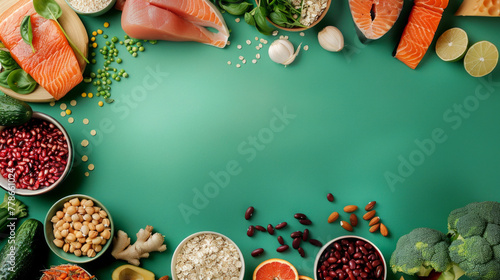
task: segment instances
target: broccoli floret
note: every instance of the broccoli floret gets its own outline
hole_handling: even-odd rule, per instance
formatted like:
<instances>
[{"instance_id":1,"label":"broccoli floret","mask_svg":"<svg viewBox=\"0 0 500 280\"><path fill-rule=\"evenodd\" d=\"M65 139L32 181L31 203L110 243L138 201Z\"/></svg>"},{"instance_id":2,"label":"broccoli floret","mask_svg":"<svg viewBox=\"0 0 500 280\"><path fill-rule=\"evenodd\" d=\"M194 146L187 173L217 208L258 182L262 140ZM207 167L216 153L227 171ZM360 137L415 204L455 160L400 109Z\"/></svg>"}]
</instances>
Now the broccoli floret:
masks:
<instances>
[{"instance_id":1,"label":"broccoli floret","mask_svg":"<svg viewBox=\"0 0 500 280\"><path fill-rule=\"evenodd\" d=\"M497 247L500 242L500 203L496 202L489 201L485 202L476 202L455 210L450 213L448 220L448 228L453 240L449 248L450 257L452 262L458 264L458 266L464 270L466 275L473 279L496 280L500 279L500 253Z\"/></svg>"},{"instance_id":2,"label":"broccoli floret","mask_svg":"<svg viewBox=\"0 0 500 280\"><path fill-rule=\"evenodd\" d=\"M401 237L397 243L396 248L391 257L390 264L394 273L401 272L411 275L427 276L433 270L440 272L448 271L452 266L448 251L449 242L445 234L436 230L428 228L416 228L408 234Z\"/></svg>"}]
</instances>

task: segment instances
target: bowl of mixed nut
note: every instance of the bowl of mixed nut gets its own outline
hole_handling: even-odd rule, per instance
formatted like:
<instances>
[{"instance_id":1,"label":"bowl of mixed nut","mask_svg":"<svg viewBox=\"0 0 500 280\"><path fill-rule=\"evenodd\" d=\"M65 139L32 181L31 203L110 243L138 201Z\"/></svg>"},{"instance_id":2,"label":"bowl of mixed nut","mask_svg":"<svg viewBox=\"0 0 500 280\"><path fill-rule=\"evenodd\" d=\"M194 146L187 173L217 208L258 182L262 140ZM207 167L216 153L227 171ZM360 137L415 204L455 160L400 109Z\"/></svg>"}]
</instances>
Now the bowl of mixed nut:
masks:
<instances>
[{"instance_id":1,"label":"bowl of mixed nut","mask_svg":"<svg viewBox=\"0 0 500 280\"><path fill-rule=\"evenodd\" d=\"M387 276L387 266L382 253L373 243L366 239L358 236L351 235L341 236L330 241L321 248L316 257L314 268L314 280L339 279L363 279L386 280Z\"/></svg>"},{"instance_id":2,"label":"bowl of mixed nut","mask_svg":"<svg viewBox=\"0 0 500 280\"><path fill-rule=\"evenodd\" d=\"M210 231L202 231L191 235L185 238L177 247L173 255L171 265L172 280L191 279L199 279L203 278L216 279L243 280L245 271L245 267L243 255L237 245L229 238L219 233Z\"/></svg>"},{"instance_id":3,"label":"bowl of mixed nut","mask_svg":"<svg viewBox=\"0 0 500 280\"><path fill-rule=\"evenodd\" d=\"M58 186L67 176L70 172L74 157L73 153L72 142L65 128L54 118L46 114L39 112L33 112L32 118L26 123L18 126L4 127L0 127L0 178L0 186L7 191L12 192L18 195L29 196L39 195L47 192Z\"/></svg>"},{"instance_id":4,"label":"bowl of mixed nut","mask_svg":"<svg viewBox=\"0 0 500 280\"><path fill-rule=\"evenodd\" d=\"M318 24L326 15L331 5L331 0L260 0L256 0L257 6L262 1L265 5L268 14L267 19L272 25L282 30L295 32L298 31L303 31L311 28Z\"/></svg>"},{"instance_id":5,"label":"bowl of mixed nut","mask_svg":"<svg viewBox=\"0 0 500 280\"><path fill-rule=\"evenodd\" d=\"M56 255L65 260L74 263L85 263L96 259L102 255L109 247L112 241L114 230L113 221L109 212L102 203L89 196L81 194L76 194L64 197L57 201L49 210L45 218L44 229L45 240L50 248Z\"/></svg>"}]
</instances>

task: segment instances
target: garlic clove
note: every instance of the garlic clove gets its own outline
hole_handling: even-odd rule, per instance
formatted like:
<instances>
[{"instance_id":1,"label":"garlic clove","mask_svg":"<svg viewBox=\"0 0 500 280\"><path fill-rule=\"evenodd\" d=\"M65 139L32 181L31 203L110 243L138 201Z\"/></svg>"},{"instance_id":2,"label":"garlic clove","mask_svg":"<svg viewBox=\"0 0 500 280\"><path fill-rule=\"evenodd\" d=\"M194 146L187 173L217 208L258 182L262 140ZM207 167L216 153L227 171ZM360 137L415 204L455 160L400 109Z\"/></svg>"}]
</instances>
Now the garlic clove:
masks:
<instances>
[{"instance_id":1,"label":"garlic clove","mask_svg":"<svg viewBox=\"0 0 500 280\"><path fill-rule=\"evenodd\" d=\"M300 47L295 51L292 43L286 39L278 39L273 42L270 46L268 52L270 57L274 62L282 64L286 66L293 62L295 58L298 54Z\"/></svg>"},{"instance_id":2,"label":"garlic clove","mask_svg":"<svg viewBox=\"0 0 500 280\"><path fill-rule=\"evenodd\" d=\"M337 28L333 26L326 26L325 28L318 33L318 39L319 43L325 50L333 52L337 52L342 50L344 46L344 39L342 34L340 30Z\"/></svg>"}]
</instances>

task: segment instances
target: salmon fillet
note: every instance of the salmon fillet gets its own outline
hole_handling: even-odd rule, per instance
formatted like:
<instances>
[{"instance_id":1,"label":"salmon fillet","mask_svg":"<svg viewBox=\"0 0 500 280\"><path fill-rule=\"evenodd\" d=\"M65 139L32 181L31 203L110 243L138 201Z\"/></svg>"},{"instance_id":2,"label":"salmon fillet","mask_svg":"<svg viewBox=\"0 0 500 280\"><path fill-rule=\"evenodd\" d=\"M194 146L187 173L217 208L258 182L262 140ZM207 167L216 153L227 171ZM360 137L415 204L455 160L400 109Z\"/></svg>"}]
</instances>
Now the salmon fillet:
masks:
<instances>
[{"instance_id":1,"label":"salmon fillet","mask_svg":"<svg viewBox=\"0 0 500 280\"><path fill-rule=\"evenodd\" d=\"M422 59L433 40L436 31L441 20L444 9L448 6L448 0L416 0L409 17L409 20L404 30L394 56L411 68L415 69Z\"/></svg>"},{"instance_id":2,"label":"salmon fillet","mask_svg":"<svg viewBox=\"0 0 500 280\"><path fill-rule=\"evenodd\" d=\"M121 21L123 30L130 36L137 39L156 40L179 41L193 41L215 46L221 48L225 47L229 36L229 32L222 16L215 6L205 0L182 0L178 1L170 0L127 0L123 8L123 12ZM216 28L218 32L211 32L206 27Z\"/></svg>"},{"instance_id":3,"label":"salmon fillet","mask_svg":"<svg viewBox=\"0 0 500 280\"><path fill-rule=\"evenodd\" d=\"M350 11L358 32L358 36L363 43L370 40L375 40L380 38L388 32L392 28L399 16L403 7L403 0L349 0Z\"/></svg>"},{"instance_id":4,"label":"salmon fillet","mask_svg":"<svg viewBox=\"0 0 500 280\"><path fill-rule=\"evenodd\" d=\"M0 16L0 39L10 52L12 56L21 67L25 71L41 86L46 90L57 100L66 95L69 91L83 80L83 76L77 58L62 31L54 21L45 19L36 13L34 9L32 0L20 0ZM20 23L26 15L31 15L31 21L33 33L33 38L32 42L35 49L34 53L30 46L22 40L20 29Z\"/></svg>"}]
</instances>

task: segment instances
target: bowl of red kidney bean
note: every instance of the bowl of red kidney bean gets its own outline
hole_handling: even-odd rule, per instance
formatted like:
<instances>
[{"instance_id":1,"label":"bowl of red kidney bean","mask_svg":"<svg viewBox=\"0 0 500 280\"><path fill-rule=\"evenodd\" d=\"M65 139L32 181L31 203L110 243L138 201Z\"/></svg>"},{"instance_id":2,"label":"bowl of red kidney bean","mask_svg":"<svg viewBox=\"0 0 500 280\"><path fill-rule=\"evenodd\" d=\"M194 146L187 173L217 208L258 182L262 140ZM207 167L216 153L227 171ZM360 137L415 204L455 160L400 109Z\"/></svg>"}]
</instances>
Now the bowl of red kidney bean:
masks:
<instances>
[{"instance_id":1,"label":"bowl of red kidney bean","mask_svg":"<svg viewBox=\"0 0 500 280\"><path fill-rule=\"evenodd\" d=\"M71 140L67 132L61 124L49 115L39 112L33 112L32 118L26 123L22 125L9 127L0 127L0 186L7 191L20 195L29 196L37 195L48 192L58 186L70 172L73 160L73 152Z\"/></svg>"},{"instance_id":2,"label":"bowl of red kidney bean","mask_svg":"<svg viewBox=\"0 0 500 280\"><path fill-rule=\"evenodd\" d=\"M379 280L385 280L387 276L387 269L385 260L381 252L373 243L366 239L361 237L350 235L335 238L326 244L321 248L316 257L314 269L315 273L314 280L332 280L336 279L343 280L362 280L366 279Z\"/></svg>"}]
</instances>

